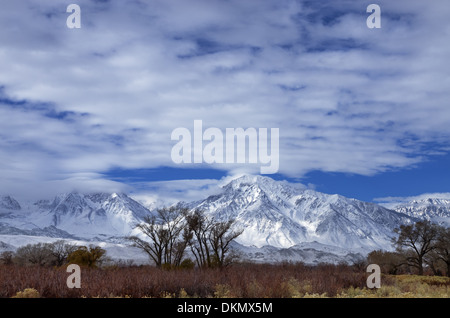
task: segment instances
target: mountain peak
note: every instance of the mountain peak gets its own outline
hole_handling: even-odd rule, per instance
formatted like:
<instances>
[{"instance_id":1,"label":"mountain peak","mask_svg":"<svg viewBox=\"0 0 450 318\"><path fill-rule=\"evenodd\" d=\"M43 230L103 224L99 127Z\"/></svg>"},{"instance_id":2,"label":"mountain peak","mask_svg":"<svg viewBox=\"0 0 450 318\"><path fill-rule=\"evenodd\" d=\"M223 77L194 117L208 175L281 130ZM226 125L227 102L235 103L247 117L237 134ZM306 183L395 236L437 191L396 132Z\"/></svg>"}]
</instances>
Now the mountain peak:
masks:
<instances>
[{"instance_id":1,"label":"mountain peak","mask_svg":"<svg viewBox=\"0 0 450 318\"><path fill-rule=\"evenodd\" d=\"M275 180L271 178L266 176L256 175L252 175L244 174L232 180L222 187L226 190L236 190L240 188L247 187L252 187L257 188L267 193L298 193L305 190L307 188L303 184L297 183L292 183L284 180L282 181Z\"/></svg>"},{"instance_id":2,"label":"mountain peak","mask_svg":"<svg viewBox=\"0 0 450 318\"><path fill-rule=\"evenodd\" d=\"M229 182L228 182L226 186L230 185L234 187L238 187L242 184L258 184L270 182L274 182L276 181L272 179L264 176L256 175L243 174L233 179Z\"/></svg>"},{"instance_id":3,"label":"mountain peak","mask_svg":"<svg viewBox=\"0 0 450 318\"><path fill-rule=\"evenodd\" d=\"M412 217L433 221L443 225L450 225L450 200L443 198L431 198L418 199L410 201L410 202L398 205L395 207L395 211L405 214Z\"/></svg>"},{"instance_id":4,"label":"mountain peak","mask_svg":"<svg viewBox=\"0 0 450 318\"><path fill-rule=\"evenodd\" d=\"M378 248L390 245L389 237L393 234L392 230L400 224L409 222L410 218L372 203L363 202L355 199L350 199L336 194L332 195L322 193L308 189L303 184L284 181L278 181L265 176L242 175L234 179L223 187L224 191L218 195L211 196L202 201L193 202L190 207L204 209L219 219L231 218L236 220L244 229L243 234L237 239L238 243L248 246L253 245L260 247L266 245L287 248L300 243L315 240L323 244L336 245L351 248Z\"/></svg>"},{"instance_id":5,"label":"mountain peak","mask_svg":"<svg viewBox=\"0 0 450 318\"><path fill-rule=\"evenodd\" d=\"M20 210L21 208L20 204L13 198L11 196L7 195L3 196L0 196L0 208L3 208L11 210Z\"/></svg>"}]
</instances>

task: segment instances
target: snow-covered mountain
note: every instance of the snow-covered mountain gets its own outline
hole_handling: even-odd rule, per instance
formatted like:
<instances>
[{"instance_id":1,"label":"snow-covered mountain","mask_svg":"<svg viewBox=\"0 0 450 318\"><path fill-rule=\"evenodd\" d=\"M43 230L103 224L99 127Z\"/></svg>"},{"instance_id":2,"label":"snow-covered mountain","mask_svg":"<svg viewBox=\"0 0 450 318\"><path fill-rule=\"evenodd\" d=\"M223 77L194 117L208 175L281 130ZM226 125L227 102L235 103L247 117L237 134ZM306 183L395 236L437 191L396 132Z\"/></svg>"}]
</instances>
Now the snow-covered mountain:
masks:
<instances>
[{"instance_id":1,"label":"snow-covered mountain","mask_svg":"<svg viewBox=\"0 0 450 318\"><path fill-rule=\"evenodd\" d=\"M244 229L243 234L237 238L237 242L243 245L260 247L268 245L280 248L289 248L302 243L315 241L323 244L364 251L369 251L379 248L387 249L391 247L390 238L394 235L393 230L403 224L414 222L413 218L375 204L347 198L339 195L330 195L310 190L300 189L294 185L286 182L276 181L270 178L261 176L242 176L225 185L221 194L211 196L203 200L186 204L191 208L198 208L208 212L218 219L236 219L236 226Z\"/></svg>"},{"instance_id":2,"label":"snow-covered mountain","mask_svg":"<svg viewBox=\"0 0 450 318\"><path fill-rule=\"evenodd\" d=\"M0 196L0 209L13 210L20 210L21 208L20 204L13 198L11 196L7 195L5 196Z\"/></svg>"},{"instance_id":3,"label":"snow-covered mountain","mask_svg":"<svg viewBox=\"0 0 450 318\"><path fill-rule=\"evenodd\" d=\"M322 261L355 260L375 249L392 249L390 238L394 235L393 230L401 225L415 222L427 215L449 219L450 202L432 201L429 205L416 203L408 207L400 208L395 211L378 205L344 197L339 195L330 195L307 189L299 185L262 176L241 176L224 185L217 194L195 202L184 202L179 204L193 209L199 208L219 220L234 219L236 228L243 229L242 235L237 238L235 244L247 258L258 261L270 261L286 259L315 263ZM16 247L17 242L25 242L29 238L45 238L105 242L109 244L127 244L122 238L131 234L137 234L135 227L145 216L153 212L125 194L109 193L83 194L74 192L58 195L53 199L34 202L19 202L10 196L0 196L0 242Z\"/></svg>"},{"instance_id":4,"label":"snow-covered mountain","mask_svg":"<svg viewBox=\"0 0 450 318\"><path fill-rule=\"evenodd\" d=\"M53 200L41 200L37 202L25 204L21 207L19 203L11 198L3 200L0 206L0 234L42 235L51 237L78 238L92 239L97 238L107 239L112 237L128 235L149 211L137 202L124 194L108 194L104 193L88 194L73 193L57 195Z\"/></svg>"},{"instance_id":5,"label":"snow-covered mountain","mask_svg":"<svg viewBox=\"0 0 450 318\"><path fill-rule=\"evenodd\" d=\"M450 199L428 198L426 199L418 200L414 200L409 202L405 204L401 204L395 207L396 211L422 220L426 220L430 221L435 222L442 225L450 226Z\"/></svg>"},{"instance_id":6,"label":"snow-covered mountain","mask_svg":"<svg viewBox=\"0 0 450 318\"><path fill-rule=\"evenodd\" d=\"M273 263L283 261L291 261L296 262L300 261L306 264L335 263L345 262L351 264L364 260L365 253L359 253L343 248L323 244L316 242L307 242L292 246L288 248L278 248L273 246L267 245L259 248L254 246L247 246L241 245L236 242L235 241L233 246L248 259L254 262L263 263Z\"/></svg>"}]
</instances>

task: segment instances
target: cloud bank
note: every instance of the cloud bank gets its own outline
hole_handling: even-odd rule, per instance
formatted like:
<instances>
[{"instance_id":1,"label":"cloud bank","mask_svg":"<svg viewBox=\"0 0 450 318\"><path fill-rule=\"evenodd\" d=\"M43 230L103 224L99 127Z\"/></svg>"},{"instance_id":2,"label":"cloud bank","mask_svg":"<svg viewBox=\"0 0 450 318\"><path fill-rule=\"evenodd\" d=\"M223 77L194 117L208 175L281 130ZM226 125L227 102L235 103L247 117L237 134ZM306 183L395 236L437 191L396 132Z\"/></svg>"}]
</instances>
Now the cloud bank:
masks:
<instances>
[{"instance_id":1,"label":"cloud bank","mask_svg":"<svg viewBox=\"0 0 450 318\"><path fill-rule=\"evenodd\" d=\"M450 8L445 1L377 1L382 9L382 29L368 29L366 23L368 3L349 1L194 0L184 1L77 1L82 10L82 29L67 29L66 24L68 1L20 1L6 0L1 3L0 21L0 193L43 191L68 188L116 190L129 189L130 185L108 180L103 174L114 168L134 169L176 166L170 156L174 142L170 140L171 131L178 127L193 128L193 121L200 118L206 127L280 128L280 174L297 179L314 170L371 175L394 169L409 167L424 160L428 155L448 152L450 132L448 104L450 92L449 62ZM229 172L253 172L256 168L245 165L215 165Z\"/></svg>"}]
</instances>

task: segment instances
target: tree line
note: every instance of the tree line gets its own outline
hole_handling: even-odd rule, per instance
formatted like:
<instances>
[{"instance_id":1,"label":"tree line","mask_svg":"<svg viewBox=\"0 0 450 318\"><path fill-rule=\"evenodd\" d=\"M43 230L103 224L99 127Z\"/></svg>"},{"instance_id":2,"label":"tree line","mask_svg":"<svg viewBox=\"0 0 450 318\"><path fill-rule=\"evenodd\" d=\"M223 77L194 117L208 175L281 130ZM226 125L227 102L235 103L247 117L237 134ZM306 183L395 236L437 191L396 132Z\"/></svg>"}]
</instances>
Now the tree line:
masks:
<instances>
[{"instance_id":1,"label":"tree line","mask_svg":"<svg viewBox=\"0 0 450 318\"><path fill-rule=\"evenodd\" d=\"M126 237L134 246L140 248L146 253L156 266L164 269L183 268L219 268L227 266L238 258L238 253L232 249L231 242L241 234L242 230L233 229L234 220L218 221L198 209L192 211L179 206L158 209L156 215L147 215L137 227L142 233L141 237L135 236ZM106 256L106 251L98 246L79 246L70 244L63 240L59 240L53 243L42 243L30 244L20 247L15 251L6 251L0 254L0 264L30 265L59 267L68 264L76 264L88 267L95 267L107 264L109 260Z\"/></svg>"},{"instance_id":2,"label":"tree line","mask_svg":"<svg viewBox=\"0 0 450 318\"><path fill-rule=\"evenodd\" d=\"M141 249L146 253L156 266L166 269L179 268L192 268L196 266L200 268L226 267L238 258L238 253L232 249L231 242L241 234L242 230L233 229L234 220L218 221L198 209L192 211L179 205L158 209L156 215L147 215L142 222L135 227L141 231L141 236L130 236L126 238L133 243L132 245ZM0 264L51 266L59 267L68 264L76 264L88 267L97 267L109 262L105 250L98 246L90 245L89 247L70 244L63 240L59 240L53 243L44 243L28 244L19 248L15 251L6 251L0 254Z\"/></svg>"},{"instance_id":3,"label":"tree line","mask_svg":"<svg viewBox=\"0 0 450 318\"><path fill-rule=\"evenodd\" d=\"M142 235L128 237L134 246L143 250L157 267L166 269L181 268L219 268L228 266L239 258L238 252L232 248L232 241L238 237L244 230L234 227L234 220L221 221L217 220L198 209L192 210L179 206L158 209L156 215L149 215L137 226ZM427 271L435 275L446 275L450 277L450 228L444 227L428 221L421 221L414 224L402 225L395 230L397 236L392 239L394 251L378 250L370 252L367 257L367 263L372 264L379 264L383 273L390 274L415 273L422 275ZM0 264L51 266L59 267L71 263L94 268L108 263L108 258L105 250L98 246L81 246L70 244L63 240L52 243L45 243L29 244L18 248L15 252L7 251L0 254Z\"/></svg>"},{"instance_id":4,"label":"tree line","mask_svg":"<svg viewBox=\"0 0 450 318\"><path fill-rule=\"evenodd\" d=\"M0 264L11 265L13 264L26 266L31 265L60 267L67 264L76 264L83 266L94 268L101 265L106 258L106 251L98 246L90 245L89 247L85 246L79 246L67 243L63 240L59 240L53 243L44 243L28 244L18 248L15 252L11 251L6 251L0 254Z\"/></svg>"},{"instance_id":5,"label":"tree line","mask_svg":"<svg viewBox=\"0 0 450 318\"><path fill-rule=\"evenodd\" d=\"M450 277L450 228L444 227L428 221L420 221L416 223L408 225L402 225L394 231L399 235L392 239L393 246L396 250L392 251L375 250L369 253L367 259L369 263L378 264L383 272L391 274L408 273L415 272L420 275L424 275L424 271L427 267L434 275L446 275Z\"/></svg>"}]
</instances>

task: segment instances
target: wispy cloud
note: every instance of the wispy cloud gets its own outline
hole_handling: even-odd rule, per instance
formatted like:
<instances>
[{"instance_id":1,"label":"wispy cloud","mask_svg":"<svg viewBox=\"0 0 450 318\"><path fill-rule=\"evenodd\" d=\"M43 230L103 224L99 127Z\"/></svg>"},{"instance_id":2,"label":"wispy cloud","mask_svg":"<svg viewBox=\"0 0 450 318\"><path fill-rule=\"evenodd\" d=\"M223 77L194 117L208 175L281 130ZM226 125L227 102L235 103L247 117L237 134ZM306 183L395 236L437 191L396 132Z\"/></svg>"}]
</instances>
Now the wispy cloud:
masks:
<instances>
[{"instance_id":1,"label":"wispy cloud","mask_svg":"<svg viewBox=\"0 0 450 318\"><path fill-rule=\"evenodd\" d=\"M448 149L450 133L450 113L448 109L450 78L449 54L450 8L445 1L433 1L433 5L422 1L380 1L383 23L379 31L366 28L366 6L356 1L204 1L77 1L82 9L82 29L67 29L65 6L70 2L6 0L0 12L0 162L1 192L20 187L28 188L45 182L70 184L75 178L89 187L96 184L113 189L119 184L102 179L102 173L116 167L127 169L150 168L172 165L170 132L177 127L192 127L193 119L202 119L205 126L225 127L280 127L280 173L298 178L310 170L345 172L369 175L392 169L407 167L419 162L430 153ZM229 167L219 166L230 171L244 171L247 167L234 165Z\"/></svg>"},{"instance_id":2,"label":"wispy cloud","mask_svg":"<svg viewBox=\"0 0 450 318\"><path fill-rule=\"evenodd\" d=\"M228 180L228 178L223 178L219 180L215 179L202 179L198 180L192 179L185 179L165 181L142 182L132 184L135 190L132 194L133 198L144 203L148 206L152 208L171 205L181 201L188 202L199 200L211 195L218 194L221 190L224 180Z\"/></svg>"},{"instance_id":3,"label":"wispy cloud","mask_svg":"<svg viewBox=\"0 0 450 318\"><path fill-rule=\"evenodd\" d=\"M394 208L400 205L406 204L411 202L412 201L420 201L430 199L443 199L450 200L450 193L425 193L417 196L395 197L391 197L375 198L374 201L388 208Z\"/></svg>"}]
</instances>

